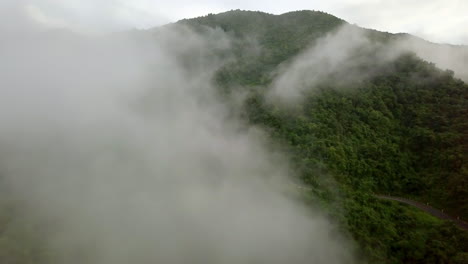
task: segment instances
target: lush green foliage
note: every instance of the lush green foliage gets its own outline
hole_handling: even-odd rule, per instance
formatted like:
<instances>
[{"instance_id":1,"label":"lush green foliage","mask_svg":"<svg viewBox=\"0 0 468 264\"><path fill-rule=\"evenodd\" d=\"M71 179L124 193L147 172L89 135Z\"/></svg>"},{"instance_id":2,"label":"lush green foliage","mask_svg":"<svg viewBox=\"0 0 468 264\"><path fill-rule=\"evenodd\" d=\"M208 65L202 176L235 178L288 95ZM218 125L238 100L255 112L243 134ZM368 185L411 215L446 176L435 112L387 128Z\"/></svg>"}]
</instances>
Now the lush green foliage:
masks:
<instances>
[{"instance_id":1,"label":"lush green foliage","mask_svg":"<svg viewBox=\"0 0 468 264\"><path fill-rule=\"evenodd\" d=\"M454 214L466 215L467 184L466 155L466 119L468 87L460 81L453 78L451 72L444 72L408 54L390 65L393 71L362 82L339 88L329 85L314 87L303 104L291 109L285 110L266 103L261 94L254 92L246 104L247 116L252 123L262 125L271 132L272 137L289 145L304 181L316 189L317 196L329 201L335 196L329 184L323 184L324 175L334 175L344 196L343 200L330 202L330 210L335 211L339 208L344 208L343 221L371 260L392 263L454 263L464 256L462 252L467 252L466 232L461 234L453 226L442 224L415 210L395 204L379 202L372 198L372 193L387 193L430 202Z\"/></svg>"},{"instance_id":2,"label":"lush green foliage","mask_svg":"<svg viewBox=\"0 0 468 264\"><path fill-rule=\"evenodd\" d=\"M410 55L401 58L392 65L393 71L356 84L349 83L349 87L334 88L332 84L315 87L304 103L292 110L282 111L276 107L262 103L262 96L257 94L249 100L249 117L253 123L261 123L268 127L272 127L274 133L293 146L303 162L323 163L339 177L341 182L360 190L397 195L409 196L431 202L441 208L445 208L454 215L468 216L467 206L467 170L466 166L467 132L468 87L459 80L453 78L451 71L444 72ZM310 176L304 176L306 181L310 181Z\"/></svg>"}]
</instances>

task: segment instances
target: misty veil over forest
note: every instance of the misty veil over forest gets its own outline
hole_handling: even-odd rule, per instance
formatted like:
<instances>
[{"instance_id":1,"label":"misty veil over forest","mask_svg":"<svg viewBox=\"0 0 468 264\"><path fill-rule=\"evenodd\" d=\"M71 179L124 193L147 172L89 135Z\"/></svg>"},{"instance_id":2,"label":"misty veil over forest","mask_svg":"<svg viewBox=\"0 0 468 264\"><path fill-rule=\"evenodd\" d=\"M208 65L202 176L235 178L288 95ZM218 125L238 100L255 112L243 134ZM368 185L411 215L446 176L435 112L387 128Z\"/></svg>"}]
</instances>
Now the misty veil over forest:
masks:
<instances>
[{"instance_id":1,"label":"misty veil over forest","mask_svg":"<svg viewBox=\"0 0 468 264\"><path fill-rule=\"evenodd\" d=\"M468 53L468 47L433 43L408 34L394 34L362 28L321 11L298 11L279 15L239 10L193 18L149 29L99 33L47 27L31 4L24 8L21 2L3 5L0 14L15 23L0 25L0 263L292 263L340 264L349 263L468 263L468 233L448 221L441 220L414 207L379 199L376 194L393 195L429 204L463 220L468 219Z\"/></svg>"}]
</instances>

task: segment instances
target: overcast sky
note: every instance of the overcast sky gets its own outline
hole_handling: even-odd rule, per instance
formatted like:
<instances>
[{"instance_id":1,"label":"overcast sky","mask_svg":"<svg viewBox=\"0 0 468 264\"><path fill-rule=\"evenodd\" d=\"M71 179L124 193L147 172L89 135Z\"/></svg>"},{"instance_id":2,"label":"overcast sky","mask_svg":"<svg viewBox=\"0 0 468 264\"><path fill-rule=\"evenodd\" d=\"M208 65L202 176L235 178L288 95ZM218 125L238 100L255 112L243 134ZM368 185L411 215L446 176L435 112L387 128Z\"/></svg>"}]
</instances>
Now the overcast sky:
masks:
<instances>
[{"instance_id":1,"label":"overcast sky","mask_svg":"<svg viewBox=\"0 0 468 264\"><path fill-rule=\"evenodd\" d=\"M6 24L11 28L18 24L24 24L24 21L16 20L16 16L22 15L36 22L53 26L66 27L82 30L119 30L131 27L138 28L148 28L181 19L226 11L233 9L256 10L277 14L298 10L319 10L327 12L361 26L389 32L407 32L435 42L443 42L455 44L468 44L468 0L318 0L294 0L282 1L260 0L201 0L197 1L189 0L174 0L170 1L154 0L0 0L0 20L7 19Z\"/></svg>"}]
</instances>

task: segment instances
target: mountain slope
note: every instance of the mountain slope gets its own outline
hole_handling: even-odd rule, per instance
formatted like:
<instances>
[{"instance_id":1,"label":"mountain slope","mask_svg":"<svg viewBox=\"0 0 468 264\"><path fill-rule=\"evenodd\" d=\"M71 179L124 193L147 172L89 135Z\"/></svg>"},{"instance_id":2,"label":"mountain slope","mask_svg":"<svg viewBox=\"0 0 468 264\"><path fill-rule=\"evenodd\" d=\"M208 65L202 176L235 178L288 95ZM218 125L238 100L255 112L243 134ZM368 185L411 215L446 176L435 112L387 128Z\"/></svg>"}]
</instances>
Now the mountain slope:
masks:
<instances>
[{"instance_id":1,"label":"mountain slope","mask_svg":"<svg viewBox=\"0 0 468 264\"><path fill-rule=\"evenodd\" d=\"M333 78L313 84L303 91L301 103L296 103L293 110L272 105L265 98L280 66L288 67L310 47L331 31L338 30L345 22L325 13L308 11L293 12L277 16L256 12L234 11L220 14L180 22L195 27L205 26L222 29L240 39L254 39L260 50L259 54L244 56L249 50L241 45L236 47L237 60L219 71L215 81L229 94L234 89L247 89L251 93L245 104L245 117L250 123L264 127L274 140L279 140L290 149L293 159L305 182L315 188L315 194L334 208L334 203L340 203L348 211L343 220L369 256L373 256L373 261L384 261L390 259L392 263L430 263L434 262L451 263L464 256L468 250L464 239L449 235L457 232L453 226L450 231L443 231L445 227L421 214L408 209L402 210L399 205L383 207L370 196L374 192L408 197L431 204L466 219L468 215L468 173L467 164L468 136L467 132L468 86L454 77L452 71L444 71L404 50L394 60L379 62L386 46L397 46L400 50L407 43L408 35L386 33L353 27L375 45L354 57L357 61L377 63L376 65L352 65L352 68L379 69L365 78L348 79L342 74L333 74L339 78L345 77L345 83L336 84ZM326 187L322 174L331 175L339 182L341 191L347 199L343 200L336 197L333 185ZM430 243L434 241L441 243L436 251ZM435 45L435 50L446 50L447 46ZM405 50L411 51L419 47L414 44ZM464 47L447 47L451 50L464 49ZM404 223L404 218L411 220L411 224Z\"/></svg>"},{"instance_id":2,"label":"mountain slope","mask_svg":"<svg viewBox=\"0 0 468 264\"><path fill-rule=\"evenodd\" d=\"M374 191L405 193L416 196L425 191L424 185L438 189L447 177L453 176L458 179L454 182L448 181L453 186L464 186L462 180L465 176L455 177L454 174L465 173L466 133L466 125L467 89L463 82L453 78L453 73L449 71L445 72L437 70L434 65L423 62L412 56L404 56L395 63L383 66L391 69L358 83L348 82L349 89L336 89L333 83L324 84L322 88L324 94L334 93L333 97L345 97L352 103L346 110L341 106L335 104L330 106L329 111L341 111L340 115L358 114L362 117L347 119L339 116L335 128L330 133L365 139L364 135L365 131L354 131L352 120L371 129L371 133L381 133L374 139L387 141L393 137L398 137L395 142L398 146L394 154L381 153L379 159L395 156L395 160L384 162L392 165L379 165L369 161L364 173L350 165L341 165L339 159L327 164L352 177L365 177L377 182ZM196 26L218 27L240 38L253 38L261 51L255 56L242 56L248 53L245 46L238 47L237 60L219 71L216 77L219 85L224 86L234 85L255 86L269 85L278 66L282 63L293 60L296 55L313 45L317 39L347 23L337 18L321 12L305 11L292 12L277 16L258 12L233 11L225 13L181 21L180 23ZM392 45L394 41L403 38L401 34L390 34L373 30L357 29L364 32L364 36L375 42ZM468 195L462 193L436 203L442 207L456 209L456 205L446 206L450 201L462 208L466 203L460 200ZM382 116L394 126L386 129L383 124L361 115L368 115L380 110ZM454 210L456 214L468 217L468 210ZM439 182L429 183L427 179L433 179L434 174L439 174ZM315 94L303 107L309 105L318 98ZM377 148L386 148L380 142L373 142ZM380 168L379 175L372 175L372 171ZM393 172L383 168L396 166ZM424 198L434 197L433 193L427 193ZM448 155L452 155L455 160L447 161ZM369 158L377 158L374 153L369 153ZM360 153L369 152L365 150L354 149ZM394 181L386 180L385 177L393 177ZM352 147L351 143L346 143L346 147ZM432 141L423 137L433 137ZM356 156L352 160L362 159ZM325 140L318 135L318 140ZM315 109L306 110L312 113ZM413 157L402 157L407 154ZM297 118L293 115L287 118ZM430 134L423 135L423 131ZM346 156L353 155L347 152Z\"/></svg>"}]
</instances>

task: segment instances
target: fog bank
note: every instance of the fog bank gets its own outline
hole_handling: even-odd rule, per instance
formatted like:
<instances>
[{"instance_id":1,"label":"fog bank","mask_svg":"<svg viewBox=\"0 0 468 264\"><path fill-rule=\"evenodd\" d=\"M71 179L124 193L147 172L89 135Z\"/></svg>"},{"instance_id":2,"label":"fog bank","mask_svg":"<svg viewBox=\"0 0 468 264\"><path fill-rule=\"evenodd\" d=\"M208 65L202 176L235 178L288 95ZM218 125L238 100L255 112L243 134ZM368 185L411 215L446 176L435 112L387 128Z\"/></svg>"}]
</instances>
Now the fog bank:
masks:
<instances>
[{"instance_id":1,"label":"fog bank","mask_svg":"<svg viewBox=\"0 0 468 264\"><path fill-rule=\"evenodd\" d=\"M0 167L3 182L24 205L29 216L47 230L43 239L55 263L349 263L353 263L352 246L321 213L305 207L283 193L284 184L291 171L283 154L265 144L262 131L245 125L234 117L218 99L211 81L213 74L224 62L214 55L216 51L230 49L230 39L220 30L207 30L202 37L186 28L170 26L149 35L141 32L92 37L61 31L3 37L0 46Z\"/></svg>"}]
</instances>

